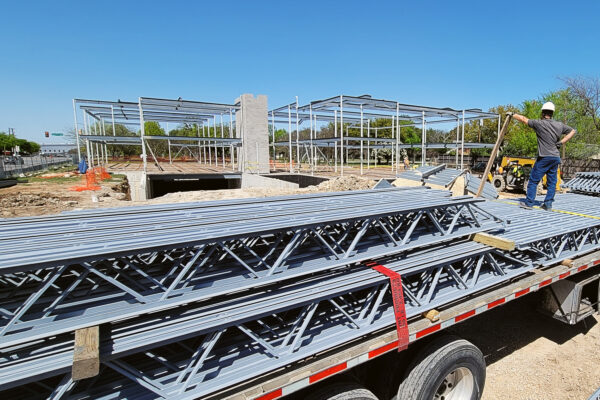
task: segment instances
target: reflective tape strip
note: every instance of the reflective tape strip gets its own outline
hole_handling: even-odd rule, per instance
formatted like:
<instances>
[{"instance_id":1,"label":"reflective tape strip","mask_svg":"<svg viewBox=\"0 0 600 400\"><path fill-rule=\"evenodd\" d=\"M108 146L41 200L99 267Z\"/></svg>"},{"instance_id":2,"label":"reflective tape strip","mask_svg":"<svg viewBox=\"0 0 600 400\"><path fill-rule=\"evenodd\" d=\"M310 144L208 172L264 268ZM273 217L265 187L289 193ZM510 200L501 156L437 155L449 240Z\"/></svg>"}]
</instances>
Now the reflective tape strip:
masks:
<instances>
[{"instance_id":1,"label":"reflective tape strip","mask_svg":"<svg viewBox=\"0 0 600 400\"><path fill-rule=\"evenodd\" d=\"M462 321L475 315L475 310L471 310L458 316L454 318L455 323L461 322Z\"/></svg>"},{"instance_id":2,"label":"reflective tape strip","mask_svg":"<svg viewBox=\"0 0 600 400\"><path fill-rule=\"evenodd\" d=\"M273 391L266 394L256 398L256 400L271 400L276 399L282 397L282 388Z\"/></svg>"},{"instance_id":3,"label":"reflective tape strip","mask_svg":"<svg viewBox=\"0 0 600 400\"><path fill-rule=\"evenodd\" d=\"M379 355L387 352L397 347L398 345L398 341L395 341L388 344L377 349L371 351L367 353L369 359L373 358Z\"/></svg>"},{"instance_id":4,"label":"reflective tape strip","mask_svg":"<svg viewBox=\"0 0 600 400\"><path fill-rule=\"evenodd\" d=\"M507 301L506 300L505 298L501 298L492 302L487 305L487 309L490 309L502 304L503 304Z\"/></svg>"},{"instance_id":5,"label":"reflective tape strip","mask_svg":"<svg viewBox=\"0 0 600 400\"><path fill-rule=\"evenodd\" d=\"M444 321L435 324L419 331L411 333L408 337L408 342L413 342L423 337L458 323L529 293L537 290L552 283L563 279L594 266L600 265L600 260L595 260L587 264L573 268L565 272L524 289L519 290L501 298L497 299ZM290 394L307 387L326 378L368 361L378 356L394 350L399 347L399 339L391 342L339 364L334 365L307 377L300 379L273 391L254 398L254 400L270 400L277 399ZM379 265L375 263L368 263L367 265L372 268ZM396 273L382 266L379 267L395 274Z\"/></svg>"},{"instance_id":6,"label":"reflective tape strip","mask_svg":"<svg viewBox=\"0 0 600 400\"><path fill-rule=\"evenodd\" d=\"M345 362L334 366L315 374L310 376L309 379L309 383L314 383L319 381L325 378L335 374L346 369L347 369L347 363Z\"/></svg>"},{"instance_id":7,"label":"reflective tape strip","mask_svg":"<svg viewBox=\"0 0 600 400\"><path fill-rule=\"evenodd\" d=\"M543 280L545 281L540 282L539 286L540 288L548 285L551 283L552 283L552 279L546 279L548 280Z\"/></svg>"}]
</instances>

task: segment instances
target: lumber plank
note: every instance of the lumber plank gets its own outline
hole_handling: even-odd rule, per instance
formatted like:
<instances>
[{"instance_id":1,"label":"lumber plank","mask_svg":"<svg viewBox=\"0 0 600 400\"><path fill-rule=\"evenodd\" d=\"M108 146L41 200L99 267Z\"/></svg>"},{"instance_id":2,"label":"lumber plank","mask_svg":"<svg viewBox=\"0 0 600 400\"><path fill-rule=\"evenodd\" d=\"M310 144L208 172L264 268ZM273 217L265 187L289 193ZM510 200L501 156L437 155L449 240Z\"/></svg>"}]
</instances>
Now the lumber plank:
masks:
<instances>
[{"instance_id":1,"label":"lumber plank","mask_svg":"<svg viewBox=\"0 0 600 400\"><path fill-rule=\"evenodd\" d=\"M515 241L508 239L502 237L489 234L484 232L473 234L471 240L500 249L504 250L511 251L515 249Z\"/></svg>"},{"instance_id":2,"label":"lumber plank","mask_svg":"<svg viewBox=\"0 0 600 400\"><path fill-rule=\"evenodd\" d=\"M481 197L482 191L483 193L484 186L488 179L488 176L491 170L493 164L495 160L496 156L505 136L509 126L512 119L512 113L508 113L504 123L489 157L489 159L484 172L478 189L475 197Z\"/></svg>"},{"instance_id":3,"label":"lumber plank","mask_svg":"<svg viewBox=\"0 0 600 400\"><path fill-rule=\"evenodd\" d=\"M438 321L440 316L440 312L439 311L435 309L432 309L422 314L423 317L431 321L432 322L436 322Z\"/></svg>"},{"instance_id":4,"label":"lumber plank","mask_svg":"<svg viewBox=\"0 0 600 400\"><path fill-rule=\"evenodd\" d=\"M99 326L95 326L75 330L75 340L72 370L72 379L75 381L93 377L98 375L100 362L99 357Z\"/></svg>"},{"instance_id":5,"label":"lumber plank","mask_svg":"<svg viewBox=\"0 0 600 400\"><path fill-rule=\"evenodd\" d=\"M566 259L562 261L561 264L562 265L566 266L571 267L573 266L574 260L572 259Z\"/></svg>"}]
</instances>

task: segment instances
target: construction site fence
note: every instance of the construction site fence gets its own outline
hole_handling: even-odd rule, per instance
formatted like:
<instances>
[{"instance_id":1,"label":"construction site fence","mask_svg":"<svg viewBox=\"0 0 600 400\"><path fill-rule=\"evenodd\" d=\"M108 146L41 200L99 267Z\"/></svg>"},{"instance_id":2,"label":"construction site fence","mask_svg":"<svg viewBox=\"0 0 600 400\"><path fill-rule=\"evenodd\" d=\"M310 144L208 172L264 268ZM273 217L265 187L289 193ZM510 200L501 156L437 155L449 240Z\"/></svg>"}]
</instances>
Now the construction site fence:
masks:
<instances>
[{"instance_id":1,"label":"construction site fence","mask_svg":"<svg viewBox=\"0 0 600 400\"><path fill-rule=\"evenodd\" d=\"M569 179L574 178L577 172L595 172L600 171L600 159L567 159L562 160L561 168L563 179Z\"/></svg>"},{"instance_id":2,"label":"construction site fence","mask_svg":"<svg viewBox=\"0 0 600 400\"><path fill-rule=\"evenodd\" d=\"M9 157L0 157L0 179L18 177L33 172L46 170L51 167L58 167L78 164L75 156L53 156L33 155L35 156Z\"/></svg>"}]
</instances>

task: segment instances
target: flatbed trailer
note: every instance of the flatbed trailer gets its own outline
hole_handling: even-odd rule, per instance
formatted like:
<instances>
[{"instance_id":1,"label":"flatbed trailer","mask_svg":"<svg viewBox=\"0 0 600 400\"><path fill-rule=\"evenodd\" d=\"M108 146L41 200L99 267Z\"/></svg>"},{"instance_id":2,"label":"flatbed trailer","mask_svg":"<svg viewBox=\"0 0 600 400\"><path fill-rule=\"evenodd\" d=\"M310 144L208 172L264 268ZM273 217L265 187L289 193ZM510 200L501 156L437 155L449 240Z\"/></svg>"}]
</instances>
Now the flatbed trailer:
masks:
<instances>
[{"instance_id":1,"label":"flatbed trailer","mask_svg":"<svg viewBox=\"0 0 600 400\"><path fill-rule=\"evenodd\" d=\"M345 399L363 399L364 393L355 388L364 387L362 382L357 382L356 375L342 380L344 382L350 379L356 384L340 385L335 378L347 373L355 367L364 368L383 355L398 351L398 336L396 330L391 328L291 365L287 368L272 372L258 379L249 381L209 397L211 399L241 399L270 400L289 397L302 393L307 394L319 384L321 398L338 398L337 388L348 389ZM600 275L600 250L592 253L557 265L534 271L526 275L455 302L439 307L435 322L423 316L408 321L409 339L409 350L419 341L465 321L475 318L485 312L548 287L557 282L570 278L587 271ZM331 385L331 395L327 395L329 381L334 381ZM596 305L600 314L600 299L596 298ZM401 377L390 377L385 382L391 382ZM410 357L403 359L405 365L410 363ZM393 388L383 388L383 391L397 391ZM414 358L419 352L410 354ZM387 371L395 371L392 367Z\"/></svg>"},{"instance_id":2,"label":"flatbed trailer","mask_svg":"<svg viewBox=\"0 0 600 400\"><path fill-rule=\"evenodd\" d=\"M526 210L505 202L450 196L445 190L393 189L274 198L82 211L41 218L16 218L0 222L3 281L0 340L0 395L16 400L34 398L71 399L247 399L262 400L282 398L345 399L374 399L373 389L381 399L478 398L484 385L485 365L480 351L465 340L436 334L505 303L595 271L600 262L600 206L587 196L556 198L565 213ZM584 215L568 205L586 205L590 215ZM368 370L387 371L374 382ZM452 387L461 387L461 394L452 393ZM387 359L401 360L387 366ZM400 372L406 378L397 384Z\"/></svg>"}]
</instances>

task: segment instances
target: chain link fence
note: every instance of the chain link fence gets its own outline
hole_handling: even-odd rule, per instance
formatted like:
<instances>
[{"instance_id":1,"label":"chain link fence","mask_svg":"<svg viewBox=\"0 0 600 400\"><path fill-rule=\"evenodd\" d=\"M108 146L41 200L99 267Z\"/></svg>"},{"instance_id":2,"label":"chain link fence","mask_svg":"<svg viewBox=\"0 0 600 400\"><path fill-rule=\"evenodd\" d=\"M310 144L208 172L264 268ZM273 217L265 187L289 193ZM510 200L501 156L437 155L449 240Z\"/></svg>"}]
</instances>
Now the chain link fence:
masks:
<instances>
[{"instance_id":1,"label":"chain link fence","mask_svg":"<svg viewBox=\"0 0 600 400\"><path fill-rule=\"evenodd\" d=\"M56 167L70 165L76 165L76 156L66 155L68 156L51 156L35 155L33 156L20 156L16 157L12 156L0 156L0 179L19 177L31 172L47 170L50 167Z\"/></svg>"}]
</instances>

